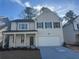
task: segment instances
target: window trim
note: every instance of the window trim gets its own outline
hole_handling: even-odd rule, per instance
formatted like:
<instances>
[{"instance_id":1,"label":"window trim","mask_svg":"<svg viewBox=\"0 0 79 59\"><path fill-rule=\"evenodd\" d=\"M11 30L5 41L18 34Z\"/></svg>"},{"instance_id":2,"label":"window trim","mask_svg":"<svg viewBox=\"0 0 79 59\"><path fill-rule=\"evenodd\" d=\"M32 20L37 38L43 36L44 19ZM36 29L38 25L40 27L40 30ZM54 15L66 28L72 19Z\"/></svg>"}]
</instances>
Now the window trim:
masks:
<instances>
[{"instance_id":1,"label":"window trim","mask_svg":"<svg viewBox=\"0 0 79 59\"><path fill-rule=\"evenodd\" d=\"M44 27L44 26L43 22L37 22L37 27L36 25L37 29L43 29ZM40 24L40 25L39 26L39 24Z\"/></svg>"},{"instance_id":2,"label":"window trim","mask_svg":"<svg viewBox=\"0 0 79 59\"><path fill-rule=\"evenodd\" d=\"M48 29L52 29L52 22L45 22L45 28ZM49 24L51 25L48 25Z\"/></svg>"},{"instance_id":3,"label":"window trim","mask_svg":"<svg viewBox=\"0 0 79 59\"><path fill-rule=\"evenodd\" d=\"M18 29L21 30L27 30L28 28L28 24L26 23L19 23L18 25Z\"/></svg>"},{"instance_id":4,"label":"window trim","mask_svg":"<svg viewBox=\"0 0 79 59\"><path fill-rule=\"evenodd\" d=\"M53 22L53 25L54 29L59 28L61 28L60 22Z\"/></svg>"}]
</instances>

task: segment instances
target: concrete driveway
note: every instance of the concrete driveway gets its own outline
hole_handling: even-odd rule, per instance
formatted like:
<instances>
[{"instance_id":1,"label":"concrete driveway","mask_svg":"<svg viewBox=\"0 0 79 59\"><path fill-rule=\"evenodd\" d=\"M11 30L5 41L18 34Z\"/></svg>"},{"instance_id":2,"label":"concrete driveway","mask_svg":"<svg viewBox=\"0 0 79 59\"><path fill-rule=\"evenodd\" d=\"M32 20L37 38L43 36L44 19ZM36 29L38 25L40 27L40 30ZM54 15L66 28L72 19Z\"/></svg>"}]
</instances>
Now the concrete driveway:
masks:
<instances>
[{"instance_id":1,"label":"concrete driveway","mask_svg":"<svg viewBox=\"0 0 79 59\"><path fill-rule=\"evenodd\" d=\"M79 52L76 52L70 49L63 47L40 47L40 50L42 59L79 59Z\"/></svg>"}]
</instances>

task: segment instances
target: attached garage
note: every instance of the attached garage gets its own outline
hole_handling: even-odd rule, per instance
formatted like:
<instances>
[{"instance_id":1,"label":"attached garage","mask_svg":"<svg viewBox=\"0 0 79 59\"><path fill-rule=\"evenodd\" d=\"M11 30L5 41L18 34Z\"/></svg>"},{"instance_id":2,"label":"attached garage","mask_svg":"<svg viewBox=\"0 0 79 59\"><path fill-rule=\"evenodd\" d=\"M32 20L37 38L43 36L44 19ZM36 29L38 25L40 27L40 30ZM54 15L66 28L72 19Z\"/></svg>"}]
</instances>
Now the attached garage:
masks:
<instances>
[{"instance_id":1,"label":"attached garage","mask_svg":"<svg viewBox=\"0 0 79 59\"><path fill-rule=\"evenodd\" d=\"M38 42L39 46L60 46L61 44L61 42L59 38L57 37L40 37L38 38L39 44Z\"/></svg>"}]
</instances>

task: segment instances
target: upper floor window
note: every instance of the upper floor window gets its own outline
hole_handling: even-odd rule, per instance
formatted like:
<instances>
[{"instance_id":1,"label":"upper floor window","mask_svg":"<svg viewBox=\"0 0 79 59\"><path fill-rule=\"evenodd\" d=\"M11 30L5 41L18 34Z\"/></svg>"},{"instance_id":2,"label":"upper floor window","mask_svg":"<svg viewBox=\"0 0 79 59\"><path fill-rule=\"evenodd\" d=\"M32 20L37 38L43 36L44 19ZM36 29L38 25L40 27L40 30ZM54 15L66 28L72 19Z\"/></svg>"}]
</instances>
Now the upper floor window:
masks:
<instances>
[{"instance_id":1,"label":"upper floor window","mask_svg":"<svg viewBox=\"0 0 79 59\"><path fill-rule=\"evenodd\" d=\"M19 24L19 29L22 30L26 30L27 28L27 24Z\"/></svg>"},{"instance_id":2,"label":"upper floor window","mask_svg":"<svg viewBox=\"0 0 79 59\"><path fill-rule=\"evenodd\" d=\"M54 27L55 28L60 28L60 22L55 22L53 23Z\"/></svg>"},{"instance_id":3,"label":"upper floor window","mask_svg":"<svg viewBox=\"0 0 79 59\"><path fill-rule=\"evenodd\" d=\"M52 22L45 22L45 28L52 28Z\"/></svg>"},{"instance_id":4,"label":"upper floor window","mask_svg":"<svg viewBox=\"0 0 79 59\"><path fill-rule=\"evenodd\" d=\"M77 24L77 29L79 29L79 24Z\"/></svg>"},{"instance_id":5,"label":"upper floor window","mask_svg":"<svg viewBox=\"0 0 79 59\"><path fill-rule=\"evenodd\" d=\"M37 28L43 28L43 22L37 22Z\"/></svg>"}]
</instances>

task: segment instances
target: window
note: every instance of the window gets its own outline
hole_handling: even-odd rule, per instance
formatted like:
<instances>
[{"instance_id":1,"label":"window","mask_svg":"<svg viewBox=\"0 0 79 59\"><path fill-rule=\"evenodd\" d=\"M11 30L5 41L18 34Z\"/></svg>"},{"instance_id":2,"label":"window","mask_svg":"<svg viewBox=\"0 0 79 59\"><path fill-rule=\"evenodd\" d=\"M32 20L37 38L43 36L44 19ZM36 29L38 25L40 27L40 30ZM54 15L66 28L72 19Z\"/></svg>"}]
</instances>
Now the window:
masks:
<instances>
[{"instance_id":1,"label":"window","mask_svg":"<svg viewBox=\"0 0 79 59\"><path fill-rule=\"evenodd\" d=\"M52 28L52 22L45 22L45 28Z\"/></svg>"},{"instance_id":2,"label":"window","mask_svg":"<svg viewBox=\"0 0 79 59\"><path fill-rule=\"evenodd\" d=\"M79 29L79 24L77 24L77 29Z\"/></svg>"},{"instance_id":3,"label":"window","mask_svg":"<svg viewBox=\"0 0 79 59\"><path fill-rule=\"evenodd\" d=\"M37 28L43 28L43 22L39 22L38 24L37 22Z\"/></svg>"},{"instance_id":4,"label":"window","mask_svg":"<svg viewBox=\"0 0 79 59\"><path fill-rule=\"evenodd\" d=\"M27 28L27 24L19 24L19 29L22 30L26 30Z\"/></svg>"},{"instance_id":5,"label":"window","mask_svg":"<svg viewBox=\"0 0 79 59\"><path fill-rule=\"evenodd\" d=\"M24 35L21 35L21 43L24 43Z\"/></svg>"},{"instance_id":6,"label":"window","mask_svg":"<svg viewBox=\"0 0 79 59\"><path fill-rule=\"evenodd\" d=\"M54 27L55 28L60 28L60 22L55 22L53 23Z\"/></svg>"}]
</instances>

